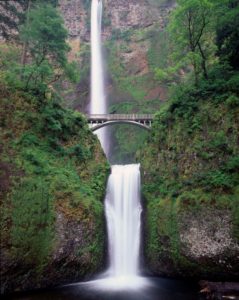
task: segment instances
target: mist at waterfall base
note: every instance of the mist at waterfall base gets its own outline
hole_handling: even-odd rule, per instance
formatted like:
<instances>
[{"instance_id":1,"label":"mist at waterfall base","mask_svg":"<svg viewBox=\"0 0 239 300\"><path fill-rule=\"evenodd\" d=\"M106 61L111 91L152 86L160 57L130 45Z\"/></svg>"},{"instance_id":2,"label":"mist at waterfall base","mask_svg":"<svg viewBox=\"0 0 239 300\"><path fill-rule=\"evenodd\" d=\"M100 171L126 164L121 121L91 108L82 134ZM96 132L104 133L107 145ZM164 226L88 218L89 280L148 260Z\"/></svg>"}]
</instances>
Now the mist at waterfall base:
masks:
<instances>
[{"instance_id":1,"label":"mist at waterfall base","mask_svg":"<svg viewBox=\"0 0 239 300\"><path fill-rule=\"evenodd\" d=\"M140 290L135 289L135 290L130 289L118 290L111 290L95 289L92 282L77 284L58 288L53 290L43 291L39 291L34 293L30 293L23 295L16 296L6 299L19 300L197 300L202 299L197 295L195 286L190 287L189 283L173 280L154 278L150 278L150 285Z\"/></svg>"}]
</instances>

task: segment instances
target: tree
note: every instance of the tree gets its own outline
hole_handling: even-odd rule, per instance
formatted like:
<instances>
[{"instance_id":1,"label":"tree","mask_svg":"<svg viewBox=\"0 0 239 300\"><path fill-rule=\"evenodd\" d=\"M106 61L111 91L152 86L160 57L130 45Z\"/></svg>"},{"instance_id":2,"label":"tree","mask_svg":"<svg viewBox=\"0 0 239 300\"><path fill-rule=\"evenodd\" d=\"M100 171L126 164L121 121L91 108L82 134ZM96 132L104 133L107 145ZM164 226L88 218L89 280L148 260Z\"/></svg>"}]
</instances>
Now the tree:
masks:
<instances>
[{"instance_id":1,"label":"tree","mask_svg":"<svg viewBox=\"0 0 239 300\"><path fill-rule=\"evenodd\" d=\"M30 1L31 3L32 8L40 3L51 4L56 7L58 4L58 0L3 0L5 1L0 1L0 35L3 39L9 41L7 40L17 39L18 37L19 31L19 27L24 23L28 13L28 9L30 5Z\"/></svg>"},{"instance_id":2,"label":"tree","mask_svg":"<svg viewBox=\"0 0 239 300\"><path fill-rule=\"evenodd\" d=\"M64 27L62 18L54 7L49 4L40 3L29 11L28 21L21 28L20 36L22 41L27 44L27 48L29 55L29 63L24 66L22 74L22 78L26 89L33 88L41 89L45 90L48 85L52 84L65 74L73 80L76 79L76 75L73 65L67 62L67 54L70 49L69 45L66 43L67 35L67 31Z\"/></svg>"},{"instance_id":3,"label":"tree","mask_svg":"<svg viewBox=\"0 0 239 300\"><path fill-rule=\"evenodd\" d=\"M174 60L185 62L187 64L189 60L194 70L195 84L197 85L200 73L206 80L208 76L207 64L210 56L214 50L213 45L213 6L211 2L207 0L178 0L178 5L172 14L169 27L170 36L174 46Z\"/></svg>"}]
</instances>

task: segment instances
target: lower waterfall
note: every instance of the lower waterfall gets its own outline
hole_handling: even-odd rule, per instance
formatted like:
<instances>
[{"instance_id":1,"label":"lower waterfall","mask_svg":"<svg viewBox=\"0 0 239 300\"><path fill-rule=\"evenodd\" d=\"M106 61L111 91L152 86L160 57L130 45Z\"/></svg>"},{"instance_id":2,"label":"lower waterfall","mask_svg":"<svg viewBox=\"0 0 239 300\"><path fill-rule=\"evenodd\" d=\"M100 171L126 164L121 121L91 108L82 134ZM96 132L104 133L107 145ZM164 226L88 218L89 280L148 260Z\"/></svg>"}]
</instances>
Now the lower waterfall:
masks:
<instances>
[{"instance_id":1,"label":"lower waterfall","mask_svg":"<svg viewBox=\"0 0 239 300\"><path fill-rule=\"evenodd\" d=\"M140 198L140 164L131 164L129 165L111 165L111 173L108 180L106 197L105 198L105 212L107 225L108 241L108 248L109 266L107 271L96 280L88 282L89 287L105 290L115 290L136 289L138 290L148 285L148 280L145 278L140 276L140 249L141 227L141 214L142 210Z\"/></svg>"},{"instance_id":2,"label":"lower waterfall","mask_svg":"<svg viewBox=\"0 0 239 300\"><path fill-rule=\"evenodd\" d=\"M140 218L142 210L140 202L140 175L139 164L134 164L130 165L113 165L111 169L111 174L108 181L107 192L105 202L105 211L107 223L108 239L109 265L109 272L110 276L122 277L123 276L137 276L139 272L139 260L140 238Z\"/></svg>"}]
</instances>

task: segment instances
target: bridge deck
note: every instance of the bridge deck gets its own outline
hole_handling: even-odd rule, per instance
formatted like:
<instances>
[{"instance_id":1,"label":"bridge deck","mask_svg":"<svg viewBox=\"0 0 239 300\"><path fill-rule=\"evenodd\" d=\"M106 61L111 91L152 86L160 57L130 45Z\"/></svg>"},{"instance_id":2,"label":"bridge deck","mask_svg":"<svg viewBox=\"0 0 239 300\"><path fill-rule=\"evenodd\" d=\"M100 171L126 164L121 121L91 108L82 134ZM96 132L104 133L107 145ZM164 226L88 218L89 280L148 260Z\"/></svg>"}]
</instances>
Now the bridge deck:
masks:
<instances>
[{"instance_id":1,"label":"bridge deck","mask_svg":"<svg viewBox=\"0 0 239 300\"><path fill-rule=\"evenodd\" d=\"M122 120L141 121L152 121L153 117L153 114L91 114L87 116L88 121L107 121Z\"/></svg>"}]
</instances>

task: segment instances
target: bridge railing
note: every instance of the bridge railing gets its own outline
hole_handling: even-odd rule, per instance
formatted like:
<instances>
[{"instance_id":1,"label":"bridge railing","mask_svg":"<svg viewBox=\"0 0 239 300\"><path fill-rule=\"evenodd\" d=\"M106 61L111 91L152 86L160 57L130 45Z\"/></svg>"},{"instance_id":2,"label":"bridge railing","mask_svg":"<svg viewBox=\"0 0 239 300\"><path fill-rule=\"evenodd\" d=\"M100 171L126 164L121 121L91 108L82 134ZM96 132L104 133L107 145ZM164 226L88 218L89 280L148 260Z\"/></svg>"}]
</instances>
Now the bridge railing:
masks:
<instances>
[{"instance_id":1,"label":"bridge railing","mask_svg":"<svg viewBox=\"0 0 239 300\"><path fill-rule=\"evenodd\" d=\"M136 120L145 121L151 121L153 118L153 114L90 114L86 116L89 121L95 121L99 120L103 121L120 120L127 120L138 121Z\"/></svg>"}]
</instances>

